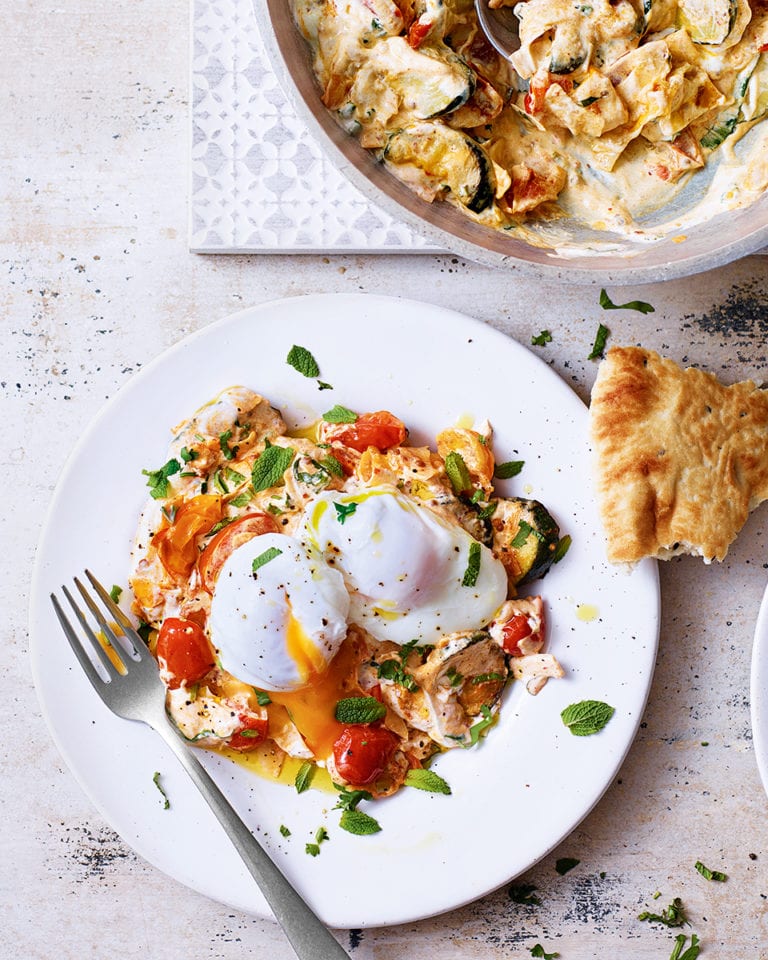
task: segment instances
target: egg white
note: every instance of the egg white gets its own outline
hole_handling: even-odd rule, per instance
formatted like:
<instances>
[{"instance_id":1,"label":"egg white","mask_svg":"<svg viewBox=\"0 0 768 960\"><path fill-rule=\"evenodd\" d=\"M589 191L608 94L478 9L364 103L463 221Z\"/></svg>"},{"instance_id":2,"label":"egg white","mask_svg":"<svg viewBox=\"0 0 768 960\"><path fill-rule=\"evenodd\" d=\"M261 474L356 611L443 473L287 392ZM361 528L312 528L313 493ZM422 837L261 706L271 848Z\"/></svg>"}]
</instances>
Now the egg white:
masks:
<instances>
[{"instance_id":1,"label":"egg white","mask_svg":"<svg viewBox=\"0 0 768 960\"><path fill-rule=\"evenodd\" d=\"M349 598L341 573L327 566L322 559L313 557L293 538L279 532L256 536L239 547L227 558L217 579L211 607L210 632L222 667L238 679L263 690L286 691L304 687L331 662L346 635ZM273 558L253 570L253 560L270 554Z\"/></svg>"},{"instance_id":2,"label":"egg white","mask_svg":"<svg viewBox=\"0 0 768 960\"><path fill-rule=\"evenodd\" d=\"M479 628L488 623L506 598L508 585L505 569L488 548L474 540L470 534L390 487L378 487L350 493L327 492L319 495L306 509L302 529L309 547L323 555L327 563L341 572L350 595L350 618L378 639L402 644L417 639L420 644L433 643L448 633ZM471 587L463 584L473 543L479 548L480 564L476 582Z\"/></svg>"}]
</instances>

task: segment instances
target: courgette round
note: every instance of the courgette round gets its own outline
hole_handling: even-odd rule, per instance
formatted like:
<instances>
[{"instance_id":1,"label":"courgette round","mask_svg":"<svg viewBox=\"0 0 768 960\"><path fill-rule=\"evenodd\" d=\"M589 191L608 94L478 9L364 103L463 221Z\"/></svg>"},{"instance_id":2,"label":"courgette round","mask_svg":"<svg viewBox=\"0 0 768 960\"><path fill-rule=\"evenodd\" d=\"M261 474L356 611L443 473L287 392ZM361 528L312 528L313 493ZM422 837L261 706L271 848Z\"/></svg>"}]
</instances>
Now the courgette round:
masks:
<instances>
[{"instance_id":1,"label":"courgette round","mask_svg":"<svg viewBox=\"0 0 768 960\"><path fill-rule=\"evenodd\" d=\"M472 212L478 213L486 209L493 201L495 190L495 180L491 163L483 148L464 133L441 124L426 122L412 123L391 135L383 152L383 159L393 166L396 174L398 167L408 168L408 181L413 182L413 171L422 174L425 188L440 192L440 187Z\"/></svg>"},{"instance_id":2,"label":"courgette round","mask_svg":"<svg viewBox=\"0 0 768 960\"><path fill-rule=\"evenodd\" d=\"M554 560L560 537L559 526L546 508L539 501L520 498L509 498L500 501L491 521L494 532L493 552L504 564L510 580L514 585L521 584L543 577L549 570Z\"/></svg>"},{"instance_id":3,"label":"courgette round","mask_svg":"<svg viewBox=\"0 0 768 960\"><path fill-rule=\"evenodd\" d=\"M679 13L678 18L679 26L685 28L694 44L718 45L724 42L731 32L739 15L739 3L746 3L746 0L678 0Z\"/></svg>"}]
</instances>

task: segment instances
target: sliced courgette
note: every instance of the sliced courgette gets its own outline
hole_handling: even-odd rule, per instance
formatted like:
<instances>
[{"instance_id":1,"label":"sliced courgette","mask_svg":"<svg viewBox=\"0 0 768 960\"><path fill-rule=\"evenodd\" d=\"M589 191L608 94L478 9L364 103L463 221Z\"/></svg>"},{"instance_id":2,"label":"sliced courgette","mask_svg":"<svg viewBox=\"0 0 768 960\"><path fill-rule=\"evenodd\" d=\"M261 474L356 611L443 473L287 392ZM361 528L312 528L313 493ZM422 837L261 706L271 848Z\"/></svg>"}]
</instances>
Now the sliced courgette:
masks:
<instances>
[{"instance_id":1,"label":"sliced courgette","mask_svg":"<svg viewBox=\"0 0 768 960\"><path fill-rule=\"evenodd\" d=\"M558 75L568 74L573 72L583 65L588 55L588 50L582 38L577 21L569 20L559 24L554 33L551 46L549 72Z\"/></svg>"},{"instance_id":2,"label":"sliced courgette","mask_svg":"<svg viewBox=\"0 0 768 960\"><path fill-rule=\"evenodd\" d=\"M513 584L522 584L544 576L553 563L560 537L559 526L549 512L539 501L520 498L511 498L500 501L491 522L494 529L494 554L502 561Z\"/></svg>"},{"instance_id":3,"label":"sliced courgette","mask_svg":"<svg viewBox=\"0 0 768 960\"><path fill-rule=\"evenodd\" d=\"M462 59L446 47L424 46L416 50L410 47L403 37L391 37L378 42L369 59L368 66L374 75L383 79L387 87L396 93L404 109L419 119L430 119L449 113L464 104L472 95L475 85L474 73Z\"/></svg>"},{"instance_id":4,"label":"sliced courgette","mask_svg":"<svg viewBox=\"0 0 768 960\"><path fill-rule=\"evenodd\" d=\"M409 125L391 135L383 153L383 159L393 167L396 176L400 167L403 179L413 183L415 176L422 180L425 189L449 194L469 210L479 214L494 201L495 181L491 162L480 145L463 133L439 123L431 123L426 121Z\"/></svg>"},{"instance_id":5,"label":"sliced courgette","mask_svg":"<svg viewBox=\"0 0 768 960\"><path fill-rule=\"evenodd\" d=\"M724 42L731 32L736 22L739 12L739 3L746 3L746 0L678 0L679 13L678 25L686 30L694 43L709 45L718 45Z\"/></svg>"}]
</instances>

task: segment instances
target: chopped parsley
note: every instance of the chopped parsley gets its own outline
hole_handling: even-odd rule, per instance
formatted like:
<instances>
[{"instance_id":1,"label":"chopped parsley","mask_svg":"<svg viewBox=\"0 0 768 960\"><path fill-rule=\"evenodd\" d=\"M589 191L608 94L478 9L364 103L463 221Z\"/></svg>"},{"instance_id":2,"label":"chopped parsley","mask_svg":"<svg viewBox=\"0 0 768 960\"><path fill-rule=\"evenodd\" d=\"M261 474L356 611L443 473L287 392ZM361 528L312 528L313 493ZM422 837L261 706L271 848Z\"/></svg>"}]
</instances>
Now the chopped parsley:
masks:
<instances>
[{"instance_id":1,"label":"chopped parsley","mask_svg":"<svg viewBox=\"0 0 768 960\"><path fill-rule=\"evenodd\" d=\"M286 838L291 836L291 831L287 826L280 824L279 831L282 836Z\"/></svg>"},{"instance_id":2,"label":"chopped parsley","mask_svg":"<svg viewBox=\"0 0 768 960\"><path fill-rule=\"evenodd\" d=\"M652 913L648 911L641 912L638 916L638 920L644 921L661 923L669 927L680 927L688 924L688 920L685 914L683 905L680 898L674 898L668 907L664 908L660 914Z\"/></svg>"},{"instance_id":3,"label":"chopped parsley","mask_svg":"<svg viewBox=\"0 0 768 960\"><path fill-rule=\"evenodd\" d=\"M115 604L119 603L123 588L117 585L113 585L109 593L110 598Z\"/></svg>"},{"instance_id":4,"label":"chopped parsley","mask_svg":"<svg viewBox=\"0 0 768 960\"><path fill-rule=\"evenodd\" d=\"M549 330L542 330L538 335L531 337L531 345L536 346L544 346L548 343L552 342L552 336Z\"/></svg>"}]
</instances>

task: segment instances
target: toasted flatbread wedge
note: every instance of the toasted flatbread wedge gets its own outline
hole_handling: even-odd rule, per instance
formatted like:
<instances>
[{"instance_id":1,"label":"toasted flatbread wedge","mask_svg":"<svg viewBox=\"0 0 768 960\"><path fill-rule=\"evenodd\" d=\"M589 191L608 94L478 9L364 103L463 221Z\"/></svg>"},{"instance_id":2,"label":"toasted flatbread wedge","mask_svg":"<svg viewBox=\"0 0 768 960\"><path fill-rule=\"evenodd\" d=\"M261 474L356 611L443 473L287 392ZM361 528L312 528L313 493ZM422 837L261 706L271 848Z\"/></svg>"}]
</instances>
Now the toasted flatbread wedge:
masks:
<instances>
[{"instance_id":1,"label":"toasted flatbread wedge","mask_svg":"<svg viewBox=\"0 0 768 960\"><path fill-rule=\"evenodd\" d=\"M598 500L606 537L608 558L613 562L635 562L645 557L664 559L682 553L700 556L707 562L723 559L751 510L768 497L768 394L749 380L726 387L712 374L693 368L685 369L653 352L636 347L612 347L601 364L591 398L590 427L595 458Z\"/></svg>"}]
</instances>

